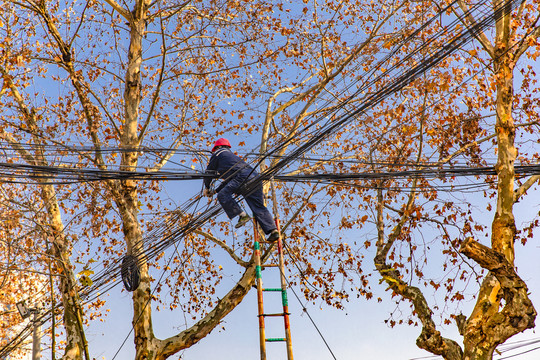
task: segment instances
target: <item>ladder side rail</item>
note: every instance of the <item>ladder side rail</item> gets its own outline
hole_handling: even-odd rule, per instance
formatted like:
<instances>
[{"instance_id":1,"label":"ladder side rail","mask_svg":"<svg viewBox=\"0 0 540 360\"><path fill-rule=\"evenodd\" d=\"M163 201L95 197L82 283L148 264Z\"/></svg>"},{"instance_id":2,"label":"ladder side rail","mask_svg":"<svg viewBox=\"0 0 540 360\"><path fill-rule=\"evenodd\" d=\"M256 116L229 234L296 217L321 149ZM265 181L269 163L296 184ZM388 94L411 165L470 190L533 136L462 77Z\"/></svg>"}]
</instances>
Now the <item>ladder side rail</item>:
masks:
<instances>
[{"instance_id":1,"label":"ladder side rail","mask_svg":"<svg viewBox=\"0 0 540 360\"><path fill-rule=\"evenodd\" d=\"M274 215L275 221L279 236L277 243L279 262L280 276L282 293L283 317L284 319L285 335L287 350L287 360L293 360L292 342L290 324L288 304L287 293L286 291L287 287L287 280L285 276L284 268L283 245L278 211L276 190L274 182L272 178L271 184Z\"/></svg>"},{"instance_id":2,"label":"ladder side rail","mask_svg":"<svg viewBox=\"0 0 540 360\"><path fill-rule=\"evenodd\" d=\"M259 241L258 225L255 219L254 221L254 252L256 271L256 284L257 292L258 314L259 330L260 352L261 360L266 360L266 349L265 326L264 315L263 296L263 292L261 260L261 249Z\"/></svg>"},{"instance_id":3,"label":"ladder side rail","mask_svg":"<svg viewBox=\"0 0 540 360\"><path fill-rule=\"evenodd\" d=\"M276 218L276 225L279 232L279 237L277 242L279 262L280 276L282 295L283 317L284 321L285 335L287 350L287 356L288 360L293 360L292 342L290 324L288 303L287 292L287 280L285 276L284 267L283 245L281 237L279 218Z\"/></svg>"}]
</instances>

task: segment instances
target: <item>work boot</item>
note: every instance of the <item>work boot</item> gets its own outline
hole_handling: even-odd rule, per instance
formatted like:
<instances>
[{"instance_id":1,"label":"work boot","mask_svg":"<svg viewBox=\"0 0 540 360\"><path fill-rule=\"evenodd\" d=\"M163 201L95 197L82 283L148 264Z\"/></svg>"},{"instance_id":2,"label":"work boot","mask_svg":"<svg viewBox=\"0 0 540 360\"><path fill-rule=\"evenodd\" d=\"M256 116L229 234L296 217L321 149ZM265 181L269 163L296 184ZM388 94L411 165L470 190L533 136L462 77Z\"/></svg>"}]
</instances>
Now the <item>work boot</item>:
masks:
<instances>
[{"instance_id":1,"label":"work boot","mask_svg":"<svg viewBox=\"0 0 540 360\"><path fill-rule=\"evenodd\" d=\"M276 242L279 238L279 234L278 230L273 230L270 234L267 239L267 242L273 243Z\"/></svg>"},{"instance_id":2,"label":"work boot","mask_svg":"<svg viewBox=\"0 0 540 360\"><path fill-rule=\"evenodd\" d=\"M239 228L246 224L251 218L248 214L244 213L245 214L241 214L240 213L238 222L235 226L235 228Z\"/></svg>"}]
</instances>

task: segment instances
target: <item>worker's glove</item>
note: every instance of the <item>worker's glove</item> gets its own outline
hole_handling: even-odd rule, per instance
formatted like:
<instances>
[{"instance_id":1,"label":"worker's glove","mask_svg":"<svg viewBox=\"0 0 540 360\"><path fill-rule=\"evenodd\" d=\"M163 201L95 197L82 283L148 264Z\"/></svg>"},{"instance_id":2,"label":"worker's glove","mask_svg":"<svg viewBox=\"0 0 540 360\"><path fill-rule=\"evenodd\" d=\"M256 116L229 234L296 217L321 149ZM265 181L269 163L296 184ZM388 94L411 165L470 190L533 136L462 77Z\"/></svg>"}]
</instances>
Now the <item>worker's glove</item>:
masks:
<instances>
[{"instance_id":1,"label":"worker's glove","mask_svg":"<svg viewBox=\"0 0 540 360\"><path fill-rule=\"evenodd\" d=\"M208 197L212 197L214 195L214 191L209 189L205 188L203 191L204 196Z\"/></svg>"}]
</instances>

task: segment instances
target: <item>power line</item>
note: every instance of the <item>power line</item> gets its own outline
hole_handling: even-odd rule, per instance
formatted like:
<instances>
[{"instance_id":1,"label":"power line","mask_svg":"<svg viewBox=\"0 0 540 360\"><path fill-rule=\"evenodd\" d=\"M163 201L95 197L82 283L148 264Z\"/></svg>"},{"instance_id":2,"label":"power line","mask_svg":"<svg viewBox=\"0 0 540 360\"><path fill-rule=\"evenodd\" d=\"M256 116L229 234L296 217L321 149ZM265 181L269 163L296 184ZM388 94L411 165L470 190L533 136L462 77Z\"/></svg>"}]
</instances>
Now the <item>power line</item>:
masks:
<instances>
[{"instance_id":1,"label":"power line","mask_svg":"<svg viewBox=\"0 0 540 360\"><path fill-rule=\"evenodd\" d=\"M275 165L263 172L259 178L246 184L246 192L250 191L261 182L280 177L279 172L324 140L331 134L349 124L355 119L398 91L469 41L481 31L489 26L502 15L508 5L512 11L519 2L514 0L503 4L486 16L487 10L482 11L481 3L473 6L470 11L478 11L482 15L476 25L465 30L450 40L442 47L423 58L424 61L401 73L398 66L409 60L421 51L429 51L429 47L446 32L446 28L435 34L418 48L388 70L359 87L355 92L328 112L299 131L299 136L289 138L278 144L270 151L259 158L258 163L277 154L295 141L304 140L304 144L299 146L287 155L281 158ZM209 207L205 213L188 217L186 221L182 216L178 221L184 221L184 225L173 230L174 222L168 223L152 236L143 240L150 259L222 211L218 206ZM109 283L114 277L118 278L119 266L119 259L113 259L112 266L107 267L96 280L95 285L84 294L87 298L101 286L115 286ZM92 170L77 173L83 174L93 181L108 179L124 179L128 176L136 176L141 179L148 179L147 175L128 173L120 171L104 174ZM439 12L410 36L406 38L372 69L372 73L392 58L405 43L409 41L438 16L443 14L449 7ZM360 106L351 110L345 109L369 87L390 78L383 88L364 97ZM53 174L57 175L65 173L51 167L44 167L30 176L48 182ZM351 178L348 174L340 177L330 173L331 179L325 179L322 174L311 175L313 180L322 181L357 181L358 177ZM186 210L190 209L196 199L185 205L179 213L186 214ZM188 173L180 176L191 179L200 179L201 174L194 175ZM11 180L16 183L20 181L21 174L15 174ZM160 173L163 179L168 178L169 173ZM408 173L408 176L420 176L421 173ZM297 177L296 181L307 181L308 178L301 179ZM18 170L27 171L27 167L23 166ZM132 149L124 149L121 151L135 151ZM489 174L489 170L480 174ZM479 176L478 173L468 175ZM159 243L151 243L155 239ZM458 24L459 18L453 23ZM323 122L325 118L331 119Z\"/></svg>"},{"instance_id":2,"label":"power line","mask_svg":"<svg viewBox=\"0 0 540 360\"><path fill-rule=\"evenodd\" d=\"M92 169L75 169L59 167L19 164L0 163L0 169L8 169L17 173L3 174L8 178L12 178L14 182L27 183L33 180L37 183L64 184L110 180L166 180L170 181L201 180L207 178L216 178L216 176L208 173L196 172L165 171L151 172L127 171L112 171ZM395 171L374 170L362 172L352 172L330 173L326 172L274 175L273 179L284 182L308 182L331 181L335 182L361 180L375 180L421 178L438 178L480 176L495 176L497 173L494 166L475 167L465 166L456 166L448 167L433 165L394 164L392 167L407 166L422 168L418 169ZM515 165L514 170L516 175L527 176L540 174L540 163L531 165ZM370 164L366 162L359 162L349 161L355 164ZM57 182L52 179L64 179ZM20 181L14 179L25 179Z\"/></svg>"}]
</instances>

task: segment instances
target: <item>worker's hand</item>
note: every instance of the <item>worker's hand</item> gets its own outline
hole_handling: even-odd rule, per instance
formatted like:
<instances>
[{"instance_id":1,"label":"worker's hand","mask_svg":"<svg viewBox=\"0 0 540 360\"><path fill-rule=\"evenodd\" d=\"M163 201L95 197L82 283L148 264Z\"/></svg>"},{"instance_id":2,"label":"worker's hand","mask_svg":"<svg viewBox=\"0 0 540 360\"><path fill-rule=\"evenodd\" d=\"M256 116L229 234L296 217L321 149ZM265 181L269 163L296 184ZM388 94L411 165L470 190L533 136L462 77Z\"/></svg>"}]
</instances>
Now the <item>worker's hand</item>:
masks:
<instances>
[{"instance_id":1,"label":"worker's hand","mask_svg":"<svg viewBox=\"0 0 540 360\"><path fill-rule=\"evenodd\" d=\"M205 188L203 191L204 196L208 197L212 197L214 195L214 191L209 189Z\"/></svg>"}]
</instances>

